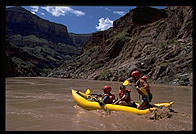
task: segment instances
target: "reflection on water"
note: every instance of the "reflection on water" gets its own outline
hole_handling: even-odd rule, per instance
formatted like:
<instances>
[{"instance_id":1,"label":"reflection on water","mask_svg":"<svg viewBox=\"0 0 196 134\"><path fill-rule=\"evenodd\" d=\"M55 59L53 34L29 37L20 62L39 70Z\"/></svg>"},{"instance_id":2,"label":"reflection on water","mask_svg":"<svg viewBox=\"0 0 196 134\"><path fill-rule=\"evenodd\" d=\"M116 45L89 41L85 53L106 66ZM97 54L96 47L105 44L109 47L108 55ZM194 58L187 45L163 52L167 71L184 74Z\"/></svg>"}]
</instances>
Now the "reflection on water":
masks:
<instances>
[{"instance_id":1,"label":"reflection on water","mask_svg":"<svg viewBox=\"0 0 196 134\"><path fill-rule=\"evenodd\" d=\"M95 130L99 131L106 130L134 130L138 131L155 130L192 130L192 87L179 87L163 85L154 85L150 84L153 97L152 103L174 101L173 109L178 112L172 114L172 118L168 118L154 121L149 119L152 114L141 116L125 112L113 111L109 114L102 110L95 110L89 111L77 106L72 98L71 91L72 88L82 90L80 91L85 91L85 89L90 88L92 93L99 93L103 90L99 90L105 85L110 85L112 88L112 92L118 97L117 91L122 83L120 82L97 81L89 80L78 80L50 78L36 78L6 78L6 130L42 130L46 131L55 130L65 130L63 131L82 130L88 131ZM131 96L134 101L138 101L138 94L133 88Z\"/></svg>"}]
</instances>

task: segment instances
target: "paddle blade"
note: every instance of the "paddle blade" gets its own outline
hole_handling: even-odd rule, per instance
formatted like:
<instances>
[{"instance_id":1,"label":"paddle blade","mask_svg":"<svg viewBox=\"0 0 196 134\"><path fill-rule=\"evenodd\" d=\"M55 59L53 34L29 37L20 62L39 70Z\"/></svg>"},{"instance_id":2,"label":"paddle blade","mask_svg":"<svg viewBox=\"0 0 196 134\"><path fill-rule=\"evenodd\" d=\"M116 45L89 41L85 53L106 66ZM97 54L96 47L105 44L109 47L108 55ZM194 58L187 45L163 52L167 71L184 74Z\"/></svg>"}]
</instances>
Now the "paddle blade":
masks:
<instances>
[{"instance_id":1,"label":"paddle blade","mask_svg":"<svg viewBox=\"0 0 196 134\"><path fill-rule=\"evenodd\" d=\"M87 89L85 92L86 95L89 95L91 91L89 90L91 89Z\"/></svg>"},{"instance_id":2,"label":"paddle blade","mask_svg":"<svg viewBox=\"0 0 196 134\"><path fill-rule=\"evenodd\" d=\"M127 86L129 83L128 79L127 81L126 79L123 83L124 86Z\"/></svg>"}]
</instances>

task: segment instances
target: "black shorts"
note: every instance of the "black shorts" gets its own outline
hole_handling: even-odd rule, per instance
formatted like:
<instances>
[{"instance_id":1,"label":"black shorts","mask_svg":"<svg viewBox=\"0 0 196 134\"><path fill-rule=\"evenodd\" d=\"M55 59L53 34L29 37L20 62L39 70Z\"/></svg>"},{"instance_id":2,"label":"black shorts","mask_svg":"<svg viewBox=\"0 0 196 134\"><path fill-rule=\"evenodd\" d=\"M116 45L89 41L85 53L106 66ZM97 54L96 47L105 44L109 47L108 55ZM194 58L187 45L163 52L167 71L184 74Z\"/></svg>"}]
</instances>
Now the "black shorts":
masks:
<instances>
[{"instance_id":1,"label":"black shorts","mask_svg":"<svg viewBox=\"0 0 196 134\"><path fill-rule=\"evenodd\" d=\"M147 95L143 96L142 97L142 101L143 101L148 104L149 104L150 100L151 101L149 97L150 96L145 96Z\"/></svg>"}]
</instances>

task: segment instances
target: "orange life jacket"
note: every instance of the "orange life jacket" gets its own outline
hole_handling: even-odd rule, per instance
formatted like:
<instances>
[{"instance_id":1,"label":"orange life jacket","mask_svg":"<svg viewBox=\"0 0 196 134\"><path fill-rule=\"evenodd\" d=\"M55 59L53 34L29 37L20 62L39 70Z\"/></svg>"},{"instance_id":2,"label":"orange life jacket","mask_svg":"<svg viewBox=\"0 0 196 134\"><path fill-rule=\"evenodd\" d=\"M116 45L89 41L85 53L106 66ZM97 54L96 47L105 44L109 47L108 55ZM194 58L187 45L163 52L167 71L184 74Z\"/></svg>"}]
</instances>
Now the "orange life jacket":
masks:
<instances>
[{"instance_id":1,"label":"orange life jacket","mask_svg":"<svg viewBox=\"0 0 196 134\"><path fill-rule=\"evenodd\" d=\"M104 93L101 98L103 99L106 95L107 96L110 98L106 100L108 101L104 102L107 104L112 104L112 103L115 98L115 96L113 94L109 93Z\"/></svg>"},{"instance_id":2,"label":"orange life jacket","mask_svg":"<svg viewBox=\"0 0 196 134\"><path fill-rule=\"evenodd\" d=\"M123 99L122 100L122 101L129 102L131 101L130 94L131 90L129 89L125 89L125 92L124 94L122 91L123 90L119 90L118 92L120 99L123 97L126 92L127 94L128 92L128 97Z\"/></svg>"}]
</instances>

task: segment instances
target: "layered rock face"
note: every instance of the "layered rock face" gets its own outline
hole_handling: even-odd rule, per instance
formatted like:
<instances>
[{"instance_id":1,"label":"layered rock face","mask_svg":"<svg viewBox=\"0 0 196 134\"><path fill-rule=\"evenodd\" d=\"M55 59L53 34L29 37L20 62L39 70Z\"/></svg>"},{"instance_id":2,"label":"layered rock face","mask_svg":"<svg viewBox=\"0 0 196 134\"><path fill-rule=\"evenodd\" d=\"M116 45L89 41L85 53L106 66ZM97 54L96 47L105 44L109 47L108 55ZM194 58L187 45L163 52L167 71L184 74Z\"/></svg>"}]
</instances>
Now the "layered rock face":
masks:
<instances>
[{"instance_id":1,"label":"layered rock face","mask_svg":"<svg viewBox=\"0 0 196 134\"><path fill-rule=\"evenodd\" d=\"M40 58L36 56L32 55L18 47L11 45L7 40L5 46L6 51L6 55L5 60L6 64L5 65L5 76L13 77L24 76L41 76L45 74L46 76L47 72L46 70L51 68L50 64L51 66L52 64L46 59ZM45 67L45 71L44 69Z\"/></svg>"},{"instance_id":2,"label":"layered rock face","mask_svg":"<svg viewBox=\"0 0 196 134\"><path fill-rule=\"evenodd\" d=\"M191 79L192 73L192 61L193 43L192 39L193 27L193 9L189 6L172 6L162 10L146 7L138 7L132 10L124 16L114 22L113 27L105 31L93 33L91 37L83 46L81 55L71 61L65 63L58 68L52 71L49 76L88 79L111 80L122 81L129 77L131 72L134 70L139 70L142 75L147 75L149 81L157 83L167 83L175 85L187 85L192 83Z\"/></svg>"},{"instance_id":3,"label":"layered rock face","mask_svg":"<svg viewBox=\"0 0 196 134\"><path fill-rule=\"evenodd\" d=\"M63 25L50 22L47 20L42 19L39 17L33 14L25 9L21 7L14 7L12 8L7 8L6 11L6 35L8 36L17 34L21 34L22 36L33 35L34 35L41 38L47 39L52 42L57 43L61 42L62 43L73 44L73 43L69 37L67 30L67 27Z\"/></svg>"},{"instance_id":4,"label":"layered rock face","mask_svg":"<svg viewBox=\"0 0 196 134\"><path fill-rule=\"evenodd\" d=\"M52 69L61 65L64 61L69 60L74 58L80 54L81 48L84 42L89 38L90 34L84 35L78 35L74 34L74 37L69 37L66 26L50 22L39 17L31 13L25 9L21 7L11 7L6 9L6 38L5 51L6 77L9 76L47 76ZM77 42L75 40L76 38L81 41Z\"/></svg>"}]
</instances>

